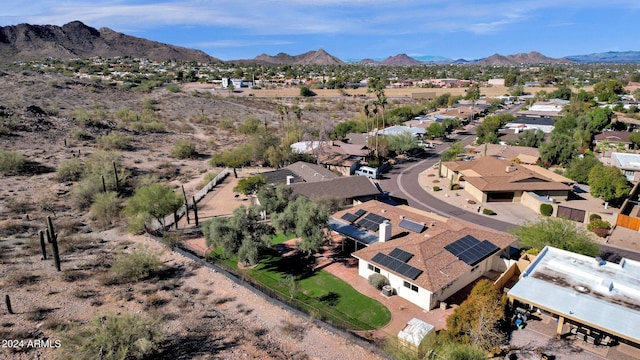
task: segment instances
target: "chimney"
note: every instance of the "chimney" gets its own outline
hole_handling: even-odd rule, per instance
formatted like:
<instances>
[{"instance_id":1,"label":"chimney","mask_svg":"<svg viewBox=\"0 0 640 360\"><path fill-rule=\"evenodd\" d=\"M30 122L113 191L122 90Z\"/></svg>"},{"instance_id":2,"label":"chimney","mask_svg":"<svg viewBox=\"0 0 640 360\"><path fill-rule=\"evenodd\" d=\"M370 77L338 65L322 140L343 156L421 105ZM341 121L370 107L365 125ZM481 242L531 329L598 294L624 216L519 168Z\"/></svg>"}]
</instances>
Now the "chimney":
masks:
<instances>
[{"instance_id":1,"label":"chimney","mask_svg":"<svg viewBox=\"0 0 640 360\"><path fill-rule=\"evenodd\" d=\"M286 185L291 185L294 181L294 177L292 176L287 176L286 179Z\"/></svg>"},{"instance_id":2,"label":"chimney","mask_svg":"<svg viewBox=\"0 0 640 360\"><path fill-rule=\"evenodd\" d=\"M511 165L506 166L506 168L505 172L508 173L512 172L517 170L516 166L513 164L509 164Z\"/></svg>"},{"instance_id":3,"label":"chimney","mask_svg":"<svg viewBox=\"0 0 640 360\"><path fill-rule=\"evenodd\" d=\"M379 242L385 242L391 239L391 233L392 229L391 224L388 220L385 220L384 222L379 225Z\"/></svg>"}]
</instances>

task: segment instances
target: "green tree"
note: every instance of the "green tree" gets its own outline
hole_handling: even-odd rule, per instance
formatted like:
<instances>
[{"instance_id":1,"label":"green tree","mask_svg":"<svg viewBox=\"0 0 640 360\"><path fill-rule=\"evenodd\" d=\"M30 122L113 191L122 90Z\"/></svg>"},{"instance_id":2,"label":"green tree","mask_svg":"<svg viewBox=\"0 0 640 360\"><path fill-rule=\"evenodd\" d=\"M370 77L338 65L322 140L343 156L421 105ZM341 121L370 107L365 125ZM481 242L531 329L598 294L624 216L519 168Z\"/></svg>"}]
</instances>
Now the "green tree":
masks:
<instances>
[{"instance_id":1,"label":"green tree","mask_svg":"<svg viewBox=\"0 0 640 360\"><path fill-rule=\"evenodd\" d=\"M458 342L476 346L485 351L495 350L504 340L507 336L500 329L500 322L504 315L504 311L506 303L506 296L503 296L493 284L487 280L480 280L474 287L469 296L447 319L447 333Z\"/></svg>"},{"instance_id":2,"label":"green tree","mask_svg":"<svg viewBox=\"0 0 640 360\"><path fill-rule=\"evenodd\" d=\"M124 210L125 213L133 217L140 216L150 216L157 220L163 227L165 226L164 217L173 213L181 207L183 202L182 196L173 191L170 186L158 183L152 183L152 184L140 187L136 190L134 194L126 203Z\"/></svg>"},{"instance_id":3,"label":"green tree","mask_svg":"<svg viewBox=\"0 0 640 360\"><path fill-rule=\"evenodd\" d=\"M390 135L386 137L389 149L399 154L408 152L414 149L418 148L418 142L415 136L414 136L409 132L404 132L399 134L394 135Z\"/></svg>"},{"instance_id":4,"label":"green tree","mask_svg":"<svg viewBox=\"0 0 640 360\"><path fill-rule=\"evenodd\" d=\"M275 227L280 231L286 234L295 233L300 239L298 246L300 250L308 255L310 255L318 251L325 239L325 234L324 230L329 216L327 209L311 201L307 198L303 196L298 196L295 200L289 203L283 212L273 216L273 222Z\"/></svg>"},{"instance_id":5,"label":"green tree","mask_svg":"<svg viewBox=\"0 0 640 360\"><path fill-rule=\"evenodd\" d=\"M600 253L599 244L592 240L583 227L577 226L575 222L567 219L550 217L541 219L537 222L528 222L512 230L511 233L518 238L521 247L527 249L541 249L548 245L569 251L590 256L596 256Z\"/></svg>"},{"instance_id":6,"label":"green tree","mask_svg":"<svg viewBox=\"0 0 640 360\"><path fill-rule=\"evenodd\" d=\"M477 139L476 142L477 144L488 143L497 143L498 139L497 134L498 130L506 124L514 120L516 118L511 114L501 114L499 115L486 117L481 124L477 127L476 132Z\"/></svg>"},{"instance_id":7,"label":"green tree","mask_svg":"<svg viewBox=\"0 0 640 360\"><path fill-rule=\"evenodd\" d=\"M629 135L629 139L633 144L635 148L640 148L640 132L634 132L633 134Z\"/></svg>"},{"instance_id":8,"label":"green tree","mask_svg":"<svg viewBox=\"0 0 640 360\"><path fill-rule=\"evenodd\" d=\"M464 152L463 148L464 144L461 142L457 142L454 144L448 149L442 153L440 157L442 161L452 161L456 159L458 155L462 154Z\"/></svg>"},{"instance_id":9,"label":"green tree","mask_svg":"<svg viewBox=\"0 0 640 360\"><path fill-rule=\"evenodd\" d=\"M268 185L260 188L257 195L261 205L261 210L265 210L267 214L275 214L283 212L286 208L290 201L293 190L291 186L282 185L278 186Z\"/></svg>"},{"instance_id":10,"label":"green tree","mask_svg":"<svg viewBox=\"0 0 640 360\"><path fill-rule=\"evenodd\" d=\"M442 138L446 135L445 128L439 123L435 122L431 124L430 124L428 128L426 130L427 135L432 138Z\"/></svg>"},{"instance_id":11,"label":"green tree","mask_svg":"<svg viewBox=\"0 0 640 360\"><path fill-rule=\"evenodd\" d=\"M626 178L619 169L613 166L595 166L590 170L588 177L588 183L590 187L590 193L594 196L600 198L605 201L611 201L616 200L628 195L630 192L631 188Z\"/></svg>"},{"instance_id":12,"label":"green tree","mask_svg":"<svg viewBox=\"0 0 640 360\"><path fill-rule=\"evenodd\" d=\"M603 166L601 162L593 156L584 155L586 156L573 159L569 164L566 169L565 175L569 178L578 182L579 183L584 184L588 183L589 174L592 169L597 166Z\"/></svg>"},{"instance_id":13,"label":"green tree","mask_svg":"<svg viewBox=\"0 0 640 360\"><path fill-rule=\"evenodd\" d=\"M315 94L309 87L305 86L301 86L300 89L300 96L306 97L310 97L315 95Z\"/></svg>"},{"instance_id":14,"label":"green tree","mask_svg":"<svg viewBox=\"0 0 640 360\"><path fill-rule=\"evenodd\" d=\"M541 158L545 162L558 165L563 164L567 164L578 154L578 144L572 137L566 134L553 132L550 141L541 145L539 149Z\"/></svg>"},{"instance_id":15,"label":"green tree","mask_svg":"<svg viewBox=\"0 0 640 360\"><path fill-rule=\"evenodd\" d=\"M233 189L234 193L235 192L241 193L245 195L255 194L262 186L266 184L267 178L263 175L257 175L248 178L244 178L239 180L237 184Z\"/></svg>"},{"instance_id":16,"label":"green tree","mask_svg":"<svg viewBox=\"0 0 640 360\"><path fill-rule=\"evenodd\" d=\"M519 134L518 138L515 143L516 145L521 146L531 147L538 148L544 141L545 135L543 131L537 130L527 130Z\"/></svg>"},{"instance_id":17,"label":"green tree","mask_svg":"<svg viewBox=\"0 0 640 360\"><path fill-rule=\"evenodd\" d=\"M270 225L258 222L258 218L255 213L255 207L250 208L248 212L244 205L234 210L233 215L228 218L215 218L204 223L202 228L207 246L218 248L222 249L222 255L225 259L238 255L239 261L247 265L253 265L257 262L259 255L269 244L269 239L274 233L273 229Z\"/></svg>"}]
</instances>

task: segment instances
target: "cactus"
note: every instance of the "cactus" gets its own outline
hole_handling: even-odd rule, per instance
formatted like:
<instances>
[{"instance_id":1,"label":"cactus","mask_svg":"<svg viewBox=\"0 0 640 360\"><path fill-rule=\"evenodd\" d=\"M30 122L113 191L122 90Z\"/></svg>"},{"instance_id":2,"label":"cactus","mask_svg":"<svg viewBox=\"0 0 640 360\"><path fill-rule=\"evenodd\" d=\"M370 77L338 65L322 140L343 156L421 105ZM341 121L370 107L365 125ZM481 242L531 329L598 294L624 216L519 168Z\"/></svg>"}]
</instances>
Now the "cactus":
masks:
<instances>
[{"instance_id":1,"label":"cactus","mask_svg":"<svg viewBox=\"0 0 640 360\"><path fill-rule=\"evenodd\" d=\"M178 229L178 225L179 219L177 213L177 211L175 211L174 214L174 222L176 230Z\"/></svg>"},{"instance_id":2,"label":"cactus","mask_svg":"<svg viewBox=\"0 0 640 360\"><path fill-rule=\"evenodd\" d=\"M13 310L12 310L10 298L8 294L6 294L5 297L5 303L9 314L13 314Z\"/></svg>"},{"instance_id":3,"label":"cactus","mask_svg":"<svg viewBox=\"0 0 640 360\"><path fill-rule=\"evenodd\" d=\"M45 260L47 259L46 249L44 237L44 233L41 229L39 233L40 244L42 253L42 259Z\"/></svg>"},{"instance_id":4,"label":"cactus","mask_svg":"<svg viewBox=\"0 0 640 360\"><path fill-rule=\"evenodd\" d=\"M193 209L194 213L195 225L196 227L199 226L199 222L197 210L197 203L195 199L195 196L192 197L193 201Z\"/></svg>"},{"instance_id":5,"label":"cactus","mask_svg":"<svg viewBox=\"0 0 640 360\"><path fill-rule=\"evenodd\" d=\"M53 255L55 264L57 271L61 271L60 264L60 260L57 240L57 236L54 229L52 221L50 216L48 216L47 219L47 223L48 227L47 230L47 234L49 239L52 244Z\"/></svg>"},{"instance_id":6,"label":"cactus","mask_svg":"<svg viewBox=\"0 0 640 360\"><path fill-rule=\"evenodd\" d=\"M107 192L105 180L104 175L101 175L102 182L103 192L105 193Z\"/></svg>"}]
</instances>

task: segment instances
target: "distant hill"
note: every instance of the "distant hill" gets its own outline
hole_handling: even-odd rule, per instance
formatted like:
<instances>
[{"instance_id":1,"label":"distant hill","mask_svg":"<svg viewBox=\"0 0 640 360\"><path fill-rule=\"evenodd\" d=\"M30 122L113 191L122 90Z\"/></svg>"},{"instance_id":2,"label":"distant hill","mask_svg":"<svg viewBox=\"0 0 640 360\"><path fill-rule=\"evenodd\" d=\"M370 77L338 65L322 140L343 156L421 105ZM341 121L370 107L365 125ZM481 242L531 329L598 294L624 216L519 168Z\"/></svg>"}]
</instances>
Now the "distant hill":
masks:
<instances>
[{"instance_id":1,"label":"distant hill","mask_svg":"<svg viewBox=\"0 0 640 360\"><path fill-rule=\"evenodd\" d=\"M189 49L148 40L119 33L107 28L96 29L86 25L79 21L74 21L62 26L21 24L14 26L8 26L0 27L0 60L5 62L25 60L42 59L50 57L59 59L84 58L98 56L108 57L127 56L157 60L166 60L173 59L187 61L212 62L222 61L199 50Z\"/></svg>"},{"instance_id":2,"label":"distant hill","mask_svg":"<svg viewBox=\"0 0 640 360\"><path fill-rule=\"evenodd\" d=\"M612 52L596 53L585 55L579 55L567 56L566 59L576 62L585 63L640 63L640 51L625 51L623 52Z\"/></svg>"},{"instance_id":3,"label":"distant hill","mask_svg":"<svg viewBox=\"0 0 640 360\"><path fill-rule=\"evenodd\" d=\"M397 54L399 55L391 56L387 58L381 62L382 65L386 65L407 66L420 65L423 63L404 54Z\"/></svg>"},{"instance_id":4,"label":"distant hill","mask_svg":"<svg viewBox=\"0 0 640 360\"><path fill-rule=\"evenodd\" d=\"M336 57L328 53L322 49L315 51L311 51L298 55L291 55L284 53L279 53L275 56L271 56L266 54L262 54L251 60L238 60L241 62L252 63L256 63L268 65L294 65L298 64L303 65L341 65L345 63Z\"/></svg>"},{"instance_id":5,"label":"distant hill","mask_svg":"<svg viewBox=\"0 0 640 360\"><path fill-rule=\"evenodd\" d=\"M527 64L567 64L572 62L566 59L559 59L547 57L538 52L533 51L528 53L520 53L513 55L504 56L499 54L495 54L487 58L475 61L476 64L497 66Z\"/></svg>"}]
</instances>

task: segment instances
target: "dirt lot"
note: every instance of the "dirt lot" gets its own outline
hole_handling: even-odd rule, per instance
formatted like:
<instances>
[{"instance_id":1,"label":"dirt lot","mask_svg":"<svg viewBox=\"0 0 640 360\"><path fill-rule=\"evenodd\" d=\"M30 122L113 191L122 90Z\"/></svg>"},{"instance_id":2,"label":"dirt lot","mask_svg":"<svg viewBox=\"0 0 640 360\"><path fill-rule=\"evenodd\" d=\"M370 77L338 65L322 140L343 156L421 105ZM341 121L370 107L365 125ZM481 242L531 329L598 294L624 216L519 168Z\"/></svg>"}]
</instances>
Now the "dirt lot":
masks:
<instances>
[{"instance_id":1,"label":"dirt lot","mask_svg":"<svg viewBox=\"0 0 640 360\"><path fill-rule=\"evenodd\" d=\"M0 340L62 340L69 325L86 323L95 316L110 313L132 313L161 318L166 338L155 357L177 359L209 358L224 359L250 358L261 359L333 359L337 358L366 359L377 358L372 353L275 306L217 274L167 250L145 237L128 235L122 230L129 219L119 218L107 226L93 219L88 209L79 209L73 194L78 182L57 182L55 172L63 162L74 159L84 162L98 149L96 138L114 131L120 131L131 137L131 146L119 153L128 176L123 196L129 194L138 180L149 175L178 187L184 183L188 196L195 192L206 171L216 172L207 163L210 155L246 140L244 136L220 125L226 119L236 126L249 117L256 116L277 126L279 119L276 109L281 100L235 96L224 97L206 92L184 91L177 94L159 90L149 93L140 93L68 77L30 72L0 71L0 149L17 151L27 157L26 166L16 174L5 174L0 177L0 296L10 295L14 314L9 314L4 304L0 307ZM129 252L141 244L162 253L164 269L150 279L130 284L106 285L105 277L118 254ZM303 121L312 124L324 121L335 122L350 118L361 109L360 100L345 98L337 112L334 100L321 99L303 103ZM165 132L151 133L121 128L113 114L124 107L140 113L150 98L154 116L165 128ZM45 228L46 216L51 216L59 236L62 272L56 272L49 247L49 259L41 260L38 232ZM61 349L24 348L18 351L0 347L0 359L55 358ZM200 155L198 159L178 160L168 155L175 141L182 138L192 139ZM78 108L91 114L87 124L77 120ZM73 136L81 130L87 137Z\"/></svg>"}]
</instances>

